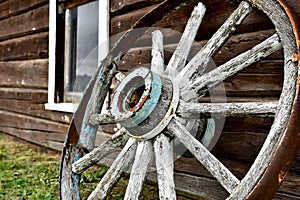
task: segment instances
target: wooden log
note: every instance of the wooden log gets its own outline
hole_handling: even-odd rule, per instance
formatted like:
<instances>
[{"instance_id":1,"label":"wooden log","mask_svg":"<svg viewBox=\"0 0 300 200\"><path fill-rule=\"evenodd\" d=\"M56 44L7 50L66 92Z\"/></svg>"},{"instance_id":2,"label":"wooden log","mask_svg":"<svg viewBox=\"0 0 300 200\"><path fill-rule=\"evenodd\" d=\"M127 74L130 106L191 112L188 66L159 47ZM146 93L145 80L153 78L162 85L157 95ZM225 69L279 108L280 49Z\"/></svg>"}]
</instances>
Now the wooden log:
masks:
<instances>
[{"instance_id":1,"label":"wooden log","mask_svg":"<svg viewBox=\"0 0 300 200\"><path fill-rule=\"evenodd\" d=\"M157 6L155 4L154 6L150 6L145 8L128 13L114 17L111 20L111 35L115 35L122 32L127 30L137 21L144 15L151 10Z\"/></svg>"},{"instance_id":2,"label":"wooden log","mask_svg":"<svg viewBox=\"0 0 300 200\"><path fill-rule=\"evenodd\" d=\"M48 58L48 32L44 32L36 34L25 36L20 38L9 40L2 42L0 42L0 61L20 60L31 59L39 59L44 58L44 59Z\"/></svg>"},{"instance_id":3,"label":"wooden log","mask_svg":"<svg viewBox=\"0 0 300 200\"><path fill-rule=\"evenodd\" d=\"M6 40L11 38L18 37L30 34L48 30L49 22L49 16L48 12L50 6L46 5L36 9L17 16L11 17L7 19L0 21L0 41ZM11 25L14 24L14 26Z\"/></svg>"},{"instance_id":4,"label":"wooden log","mask_svg":"<svg viewBox=\"0 0 300 200\"><path fill-rule=\"evenodd\" d=\"M225 121L225 123L223 129L224 132L245 132L262 133L267 134L269 131L274 120L274 118L270 117L261 117L247 118L227 117Z\"/></svg>"},{"instance_id":5,"label":"wooden log","mask_svg":"<svg viewBox=\"0 0 300 200\"><path fill-rule=\"evenodd\" d=\"M225 199L228 194L227 192L217 181L210 178L204 177L195 176L185 173L174 172L174 179L176 184L175 186L177 193L188 196L190 200L191 199L199 199L199 197L201 197L205 199ZM156 174L152 173L148 174L148 179L152 181L157 182L157 178Z\"/></svg>"},{"instance_id":6,"label":"wooden log","mask_svg":"<svg viewBox=\"0 0 300 200\"><path fill-rule=\"evenodd\" d=\"M0 98L2 99L6 99L30 101L33 103L39 104L40 103L46 103L47 101L47 99L48 91L44 89L34 89L36 90L25 88L10 88L0 87Z\"/></svg>"},{"instance_id":7,"label":"wooden log","mask_svg":"<svg viewBox=\"0 0 300 200\"><path fill-rule=\"evenodd\" d=\"M62 146L65 138L65 134L63 133L59 133L54 130L52 132L48 132L36 130L25 129L19 128L5 127L1 126L0 128L0 132L11 135L12 136L17 139L21 139L28 142L42 147L49 148L53 150L60 151L62 150ZM59 146L55 146L51 145L54 142L61 144Z\"/></svg>"},{"instance_id":8,"label":"wooden log","mask_svg":"<svg viewBox=\"0 0 300 200\"><path fill-rule=\"evenodd\" d=\"M11 16L15 16L19 14L24 13L28 11L33 10L48 3L50 1L44 0L33 0L25 2L26 1L10 0L0 4L1 9L0 12L0 20L11 17Z\"/></svg>"},{"instance_id":9,"label":"wooden log","mask_svg":"<svg viewBox=\"0 0 300 200\"><path fill-rule=\"evenodd\" d=\"M162 2L164 0L120 0L112 0L111 3L111 11L113 15L119 15L128 12L133 11L139 9L140 9L143 7L149 6L155 4Z\"/></svg>"},{"instance_id":10,"label":"wooden log","mask_svg":"<svg viewBox=\"0 0 300 200\"><path fill-rule=\"evenodd\" d=\"M1 117L0 126L5 127L19 128L20 127L27 130L37 130L47 132L53 132L55 129L55 132L63 133L65 134L66 133L68 129L68 125L66 124L55 122L50 120L42 119L38 117L36 117L20 114L10 112L6 111L0 110Z\"/></svg>"},{"instance_id":11,"label":"wooden log","mask_svg":"<svg viewBox=\"0 0 300 200\"><path fill-rule=\"evenodd\" d=\"M212 152L217 155L222 155L220 156L225 157L237 160L249 162L253 162L261 148L267 136L266 134L262 134L249 132L222 132L222 133L217 143Z\"/></svg>"},{"instance_id":12,"label":"wooden log","mask_svg":"<svg viewBox=\"0 0 300 200\"><path fill-rule=\"evenodd\" d=\"M48 86L48 60L44 59L40 60L17 61L5 62L0 62L0 86L9 87L16 87L20 88L22 87L42 89L46 89Z\"/></svg>"},{"instance_id":13,"label":"wooden log","mask_svg":"<svg viewBox=\"0 0 300 200\"><path fill-rule=\"evenodd\" d=\"M45 106L44 102L40 103L36 103L29 101L24 100L8 99L4 99L0 98L0 109L11 112L18 113L30 116L37 117L50 120L52 121L59 122L67 124L69 124L72 118L72 114L70 113L54 112L49 110L45 110Z\"/></svg>"}]
</instances>

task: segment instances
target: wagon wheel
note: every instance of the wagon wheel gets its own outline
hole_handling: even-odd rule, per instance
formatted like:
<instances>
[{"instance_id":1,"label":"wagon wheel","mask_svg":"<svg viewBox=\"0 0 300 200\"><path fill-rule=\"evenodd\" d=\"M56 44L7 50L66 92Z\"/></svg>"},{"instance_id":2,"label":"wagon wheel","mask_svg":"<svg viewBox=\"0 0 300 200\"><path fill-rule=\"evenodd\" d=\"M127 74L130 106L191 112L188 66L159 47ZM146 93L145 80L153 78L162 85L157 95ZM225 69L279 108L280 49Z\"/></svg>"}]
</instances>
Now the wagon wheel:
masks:
<instances>
[{"instance_id":1,"label":"wagon wheel","mask_svg":"<svg viewBox=\"0 0 300 200\"><path fill-rule=\"evenodd\" d=\"M264 192L265 199L270 199L275 193L288 169L287 165L293 158L293 153L299 144L291 142L291 134L297 131L291 125L298 110L297 62L290 61L292 55L297 52L297 48L291 23L284 10L277 1L250 0L240 3L238 7L192 60L185 64L189 51L205 12L205 7L201 2L196 6L187 24L182 37L168 65L164 69L162 32L157 31L153 32L152 56L151 69L141 67L135 70L122 80L115 92L111 105L111 114L95 114L96 110L100 110L109 85L117 66L112 64L113 56L109 56L100 71L90 98L83 121L81 133L78 138L69 134L63 154L60 182L61 194L61 199L72 199L79 198L79 175L84 171L121 146L121 151L97 187L91 194L89 199L104 199L118 180L122 172L132 165L130 179L126 190L125 199L138 199L152 155L155 157L160 199L176 199L175 187L173 173L173 152L172 139L177 138L217 180L229 193L228 199L237 199L254 198ZM226 111L226 115L275 115L273 124L267 138L256 159L244 178L240 180L227 168L198 140L192 134L186 123L191 118L200 114L221 113ZM282 93L278 102L226 103L219 104L211 103L197 103L196 99L203 96L207 90L250 65L283 48L284 54L284 80ZM207 73L204 73L209 62L209 58L216 53L233 33L236 28L251 11L254 6L263 11L271 19L278 32L266 40ZM123 127L109 139L97 148L93 149L95 137L98 125L119 122ZM280 149L288 142L287 148L292 147L285 152ZM276 163L277 158L282 159L283 163ZM84 151L91 151L82 157ZM274 171L275 177L269 174ZM299 141L299 136L293 139Z\"/></svg>"}]
</instances>

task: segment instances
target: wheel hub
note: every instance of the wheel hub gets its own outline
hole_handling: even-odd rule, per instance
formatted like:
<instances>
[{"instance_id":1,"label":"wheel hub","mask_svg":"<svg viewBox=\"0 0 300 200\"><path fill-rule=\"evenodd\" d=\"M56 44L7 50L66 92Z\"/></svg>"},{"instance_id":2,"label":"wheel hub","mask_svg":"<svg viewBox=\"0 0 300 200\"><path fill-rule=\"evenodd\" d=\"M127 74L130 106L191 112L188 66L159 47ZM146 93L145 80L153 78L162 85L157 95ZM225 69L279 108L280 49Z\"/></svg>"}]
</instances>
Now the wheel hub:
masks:
<instances>
[{"instance_id":1,"label":"wheel hub","mask_svg":"<svg viewBox=\"0 0 300 200\"><path fill-rule=\"evenodd\" d=\"M179 94L179 91L175 92L177 88L174 83L170 78L159 75L142 66L130 73L120 84L115 91L111 106L111 113L115 118L115 120L128 130L132 137L139 139L151 139L161 132L168 124L178 104L178 100L175 102L174 94Z\"/></svg>"}]
</instances>

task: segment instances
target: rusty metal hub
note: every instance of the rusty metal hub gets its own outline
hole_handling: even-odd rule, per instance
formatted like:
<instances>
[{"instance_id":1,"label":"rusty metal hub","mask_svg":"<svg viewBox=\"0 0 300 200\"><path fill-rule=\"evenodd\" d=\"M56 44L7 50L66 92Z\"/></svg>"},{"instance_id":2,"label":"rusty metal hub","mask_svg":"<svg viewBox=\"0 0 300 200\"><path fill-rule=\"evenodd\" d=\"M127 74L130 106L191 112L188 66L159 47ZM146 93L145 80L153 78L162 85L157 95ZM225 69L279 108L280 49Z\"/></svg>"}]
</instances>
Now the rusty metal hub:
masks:
<instances>
[{"instance_id":1,"label":"rusty metal hub","mask_svg":"<svg viewBox=\"0 0 300 200\"><path fill-rule=\"evenodd\" d=\"M139 139L151 139L161 132L168 124L171 119L174 110L177 106L179 100L175 103L174 95L178 97L179 91L175 92L177 87L171 79L153 72L146 68L142 67L132 72L123 80L115 91L111 106L111 113L115 118L115 120L128 130L132 137Z\"/></svg>"}]
</instances>

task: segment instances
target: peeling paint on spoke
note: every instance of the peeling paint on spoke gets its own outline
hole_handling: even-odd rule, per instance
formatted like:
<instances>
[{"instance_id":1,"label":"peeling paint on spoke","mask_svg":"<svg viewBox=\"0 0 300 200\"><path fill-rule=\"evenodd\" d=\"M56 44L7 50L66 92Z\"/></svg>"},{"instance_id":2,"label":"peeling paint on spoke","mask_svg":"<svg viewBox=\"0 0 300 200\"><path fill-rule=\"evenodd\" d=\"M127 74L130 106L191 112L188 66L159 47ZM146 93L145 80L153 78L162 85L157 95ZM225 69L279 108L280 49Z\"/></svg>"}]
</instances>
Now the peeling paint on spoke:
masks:
<instances>
[{"instance_id":1,"label":"peeling paint on spoke","mask_svg":"<svg viewBox=\"0 0 300 200\"><path fill-rule=\"evenodd\" d=\"M187 101L198 97L205 93L207 89L212 87L216 85L227 78L232 76L250 65L258 61L262 58L266 57L281 49L282 47L280 40L277 34L275 34L251 49L241 54L230 60L224 64L213 70L191 81L190 85L182 89L182 93L181 95L183 100Z\"/></svg>"},{"instance_id":2,"label":"peeling paint on spoke","mask_svg":"<svg viewBox=\"0 0 300 200\"><path fill-rule=\"evenodd\" d=\"M219 50L232 34L236 29L237 27L245 18L250 13L252 9L250 5L246 2L241 2L239 6L231 15L206 44L192 59L185 67L180 73L181 79L183 82L187 81L196 76L195 73L198 75L202 75L207 66L210 61L211 57Z\"/></svg>"},{"instance_id":3,"label":"peeling paint on spoke","mask_svg":"<svg viewBox=\"0 0 300 200\"><path fill-rule=\"evenodd\" d=\"M178 45L169 62L166 71L169 73L173 73L176 69L179 73L183 68L186 60L190 50L195 37L198 31L198 29L201 23L205 13L206 9L205 5L200 2L194 9L189 20L188 21L183 34L180 41L179 41Z\"/></svg>"},{"instance_id":4,"label":"peeling paint on spoke","mask_svg":"<svg viewBox=\"0 0 300 200\"><path fill-rule=\"evenodd\" d=\"M168 127L168 130L176 136L190 151L207 170L211 173L226 190L230 193L237 187L240 182L221 162L202 145L199 141L195 139L183 125L178 121L178 117L174 117L174 118L171 122Z\"/></svg>"},{"instance_id":5,"label":"peeling paint on spoke","mask_svg":"<svg viewBox=\"0 0 300 200\"><path fill-rule=\"evenodd\" d=\"M123 149L122 150L113 163L104 176L101 180L97 187L90 195L88 199L88 200L105 199L108 194L120 178L122 173L128 168L133 161L136 150L137 145L137 141L135 139L131 138L130 138Z\"/></svg>"},{"instance_id":6,"label":"peeling paint on spoke","mask_svg":"<svg viewBox=\"0 0 300 200\"><path fill-rule=\"evenodd\" d=\"M114 117L110 114L106 113L102 113L100 114L94 114L90 116L89 123L95 125L96 125L113 124L117 122L115 121Z\"/></svg>"},{"instance_id":7,"label":"peeling paint on spoke","mask_svg":"<svg viewBox=\"0 0 300 200\"><path fill-rule=\"evenodd\" d=\"M148 140L147 141L143 141L138 143L138 147L137 148L135 157L131 172L129 181L124 198L125 200L138 199L141 191L142 187L150 162L152 158L153 150L152 142Z\"/></svg>"},{"instance_id":8,"label":"peeling paint on spoke","mask_svg":"<svg viewBox=\"0 0 300 200\"><path fill-rule=\"evenodd\" d=\"M72 164L72 171L75 173L80 174L90 167L92 166L116 150L117 148L122 146L128 141L129 137L127 132L126 129L122 128L110 138L103 143L92 151L81 158L76 162Z\"/></svg>"},{"instance_id":9,"label":"peeling paint on spoke","mask_svg":"<svg viewBox=\"0 0 300 200\"><path fill-rule=\"evenodd\" d=\"M172 143L168 137L163 134L159 134L155 140L154 145L154 149L156 161L157 176L158 182L159 193L159 197L161 200L170 199L176 199L176 196L174 180L174 174L173 147Z\"/></svg>"},{"instance_id":10,"label":"peeling paint on spoke","mask_svg":"<svg viewBox=\"0 0 300 200\"><path fill-rule=\"evenodd\" d=\"M223 116L224 114L227 116L236 116L240 117L249 116L274 116L277 108L278 102L255 102L233 103L196 103L188 102L181 101L178 108L177 113L180 116L186 118L199 118L199 113L205 116L209 116L212 114L215 116L219 115Z\"/></svg>"},{"instance_id":11,"label":"peeling paint on spoke","mask_svg":"<svg viewBox=\"0 0 300 200\"><path fill-rule=\"evenodd\" d=\"M157 30L152 33L152 50L151 71L152 71L159 74L163 74L164 70L164 59L163 40L163 35L161 31Z\"/></svg>"}]
</instances>

